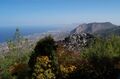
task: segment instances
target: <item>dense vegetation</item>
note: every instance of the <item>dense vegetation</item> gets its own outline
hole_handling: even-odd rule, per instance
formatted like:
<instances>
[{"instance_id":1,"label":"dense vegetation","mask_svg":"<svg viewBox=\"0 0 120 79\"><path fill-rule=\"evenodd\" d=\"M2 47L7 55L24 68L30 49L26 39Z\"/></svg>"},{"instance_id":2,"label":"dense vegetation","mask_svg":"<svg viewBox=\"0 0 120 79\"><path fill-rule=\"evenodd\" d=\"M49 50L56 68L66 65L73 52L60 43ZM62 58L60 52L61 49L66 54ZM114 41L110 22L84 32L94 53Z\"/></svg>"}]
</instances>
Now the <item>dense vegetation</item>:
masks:
<instances>
[{"instance_id":1,"label":"dense vegetation","mask_svg":"<svg viewBox=\"0 0 120 79\"><path fill-rule=\"evenodd\" d=\"M95 38L95 40L87 47L79 53L74 53L76 52L69 51L59 44L57 44L51 36L48 36L38 41L35 46L30 44L30 42L26 39L25 39L21 36L20 35L19 30L17 29L15 34L15 38L14 40L8 41L9 52L7 53L2 52L2 55L0 55L0 79L118 79L118 77L120 74L120 37L118 36L114 36L114 35L106 39L99 38Z\"/></svg>"},{"instance_id":2,"label":"dense vegetation","mask_svg":"<svg viewBox=\"0 0 120 79\"><path fill-rule=\"evenodd\" d=\"M7 41L8 51L7 49L3 51L0 52L0 79L12 79L17 78L17 76L21 77L19 76L24 75L24 72L25 74L27 69L28 69L27 65L28 66L27 64L29 60L29 56L31 55L31 51L32 51L34 46L33 45L29 43L28 39L23 38L20 33L19 29L16 29L15 35L14 35L13 39Z\"/></svg>"}]
</instances>

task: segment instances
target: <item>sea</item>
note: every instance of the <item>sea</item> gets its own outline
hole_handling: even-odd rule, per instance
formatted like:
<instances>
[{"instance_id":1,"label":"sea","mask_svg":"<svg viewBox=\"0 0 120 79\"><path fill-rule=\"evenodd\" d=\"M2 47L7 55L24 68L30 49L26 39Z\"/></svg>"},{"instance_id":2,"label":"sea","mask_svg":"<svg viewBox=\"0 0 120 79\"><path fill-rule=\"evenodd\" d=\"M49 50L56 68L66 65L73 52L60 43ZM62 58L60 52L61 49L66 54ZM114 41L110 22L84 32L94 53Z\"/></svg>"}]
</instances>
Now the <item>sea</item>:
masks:
<instances>
[{"instance_id":1,"label":"sea","mask_svg":"<svg viewBox=\"0 0 120 79\"><path fill-rule=\"evenodd\" d=\"M24 36L30 35L36 33L42 33L47 32L52 30L56 30L60 28L52 26L42 26L36 27L32 26L28 27L30 26L25 27L27 26L23 27L9 27L11 26L7 27L0 27L0 43L5 42L13 38L16 30L16 28L19 28L21 35Z\"/></svg>"}]
</instances>

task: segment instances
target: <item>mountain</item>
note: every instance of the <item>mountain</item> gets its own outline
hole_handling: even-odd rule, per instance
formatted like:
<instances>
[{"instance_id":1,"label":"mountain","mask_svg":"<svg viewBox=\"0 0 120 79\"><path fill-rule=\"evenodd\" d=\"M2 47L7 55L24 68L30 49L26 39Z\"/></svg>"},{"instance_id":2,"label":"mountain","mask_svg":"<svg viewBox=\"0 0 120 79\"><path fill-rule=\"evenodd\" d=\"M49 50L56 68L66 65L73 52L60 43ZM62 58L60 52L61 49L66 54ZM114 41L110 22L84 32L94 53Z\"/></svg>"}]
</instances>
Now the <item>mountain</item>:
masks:
<instances>
[{"instance_id":1,"label":"mountain","mask_svg":"<svg viewBox=\"0 0 120 79\"><path fill-rule=\"evenodd\" d=\"M120 26L112 28L99 31L94 34L101 37L109 37L111 35L116 35L120 36Z\"/></svg>"},{"instance_id":2,"label":"mountain","mask_svg":"<svg viewBox=\"0 0 120 79\"><path fill-rule=\"evenodd\" d=\"M112 28L117 27L117 25L115 25L109 22L104 22L100 23L94 22L95 23L91 23L85 24L87 23L79 25L78 27L71 31L71 35L73 33L79 33L84 32L92 34L97 32L100 31Z\"/></svg>"}]
</instances>

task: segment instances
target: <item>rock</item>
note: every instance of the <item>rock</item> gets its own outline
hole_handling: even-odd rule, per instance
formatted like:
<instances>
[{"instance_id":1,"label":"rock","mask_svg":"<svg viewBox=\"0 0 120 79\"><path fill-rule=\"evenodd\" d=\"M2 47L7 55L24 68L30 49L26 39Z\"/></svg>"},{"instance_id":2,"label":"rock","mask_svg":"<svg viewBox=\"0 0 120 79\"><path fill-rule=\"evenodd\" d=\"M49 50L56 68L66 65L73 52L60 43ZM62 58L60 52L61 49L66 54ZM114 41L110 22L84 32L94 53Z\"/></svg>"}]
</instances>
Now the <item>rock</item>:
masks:
<instances>
[{"instance_id":1,"label":"rock","mask_svg":"<svg viewBox=\"0 0 120 79\"><path fill-rule=\"evenodd\" d=\"M95 37L93 35L86 33L74 33L72 34L71 34L63 40L60 42L58 43L62 43L65 48L66 49L70 51L79 52L88 45L90 41L93 41L91 40Z\"/></svg>"}]
</instances>

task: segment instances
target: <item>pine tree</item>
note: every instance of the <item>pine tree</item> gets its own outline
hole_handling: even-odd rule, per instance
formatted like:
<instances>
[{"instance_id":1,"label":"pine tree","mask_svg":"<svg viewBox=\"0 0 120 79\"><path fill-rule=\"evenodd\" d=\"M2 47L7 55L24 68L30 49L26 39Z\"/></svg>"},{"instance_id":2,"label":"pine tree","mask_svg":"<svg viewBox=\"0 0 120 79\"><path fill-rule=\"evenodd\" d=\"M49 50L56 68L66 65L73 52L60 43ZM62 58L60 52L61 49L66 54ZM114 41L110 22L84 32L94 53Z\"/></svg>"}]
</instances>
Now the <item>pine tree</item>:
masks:
<instances>
[{"instance_id":1,"label":"pine tree","mask_svg":"<svg viewBox=\"0 0 120 79\"><path fill-rule=\"evenodd\" d=\"M20 33L20 32L19 28L16 28L16 29L13 40L17 43L19 43L21 41L22 37Z\"/></svg>"}]
</instances>

